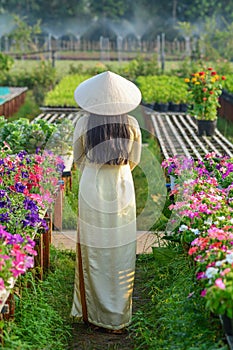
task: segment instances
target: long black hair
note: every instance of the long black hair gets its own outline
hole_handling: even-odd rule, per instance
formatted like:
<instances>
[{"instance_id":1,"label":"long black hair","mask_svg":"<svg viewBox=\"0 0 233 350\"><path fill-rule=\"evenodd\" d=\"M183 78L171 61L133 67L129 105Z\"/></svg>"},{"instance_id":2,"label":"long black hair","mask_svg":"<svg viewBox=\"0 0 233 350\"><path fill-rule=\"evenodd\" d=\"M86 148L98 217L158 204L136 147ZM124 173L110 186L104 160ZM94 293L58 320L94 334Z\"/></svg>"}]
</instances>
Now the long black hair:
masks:
<instances>
[{"instance_id":1,"label":"long black hair","mask_svg":"<svg viewBox=\"0 0 233 350\"><path fill-rule=\"evenodd\" d=\"M90 162L101 164L120 165L128 163L128 157L130 137L130 129L127 115L115 116L109 116L92 115L88 116L87 131L85 149L85 153Z\"/></svg>"}]
</instances>

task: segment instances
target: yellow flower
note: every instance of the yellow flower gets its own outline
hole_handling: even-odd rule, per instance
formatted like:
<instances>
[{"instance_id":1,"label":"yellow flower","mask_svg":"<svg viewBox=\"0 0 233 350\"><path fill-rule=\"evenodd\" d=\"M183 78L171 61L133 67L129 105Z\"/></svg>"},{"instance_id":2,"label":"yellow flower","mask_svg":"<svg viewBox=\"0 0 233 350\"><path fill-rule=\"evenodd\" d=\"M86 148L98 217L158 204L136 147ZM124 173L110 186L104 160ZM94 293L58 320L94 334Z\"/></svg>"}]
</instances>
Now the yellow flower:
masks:
<instances>
[{"instance_id":1,"label":"yellow flower","mask_svg":"<svg viewBox=\"0 0 233 350\"><path fill-rule=\"evenodd\" d=\"M188 82L189 84L190 80L189 78L185 78L184 80L187 84Z\"/></svg>"},{"instance_id":2,"label":"yellow flower","mask_svg":"<svg viewBox=\"0 0 233 350\"><path fill-rule=\"evenodd\" d=\"M192 78L192 81L193 83L197 81L197 79L196 78Z\"/></svg>"},{"instance_id":3,"label":"yellow flower","mask_svg":"<svg viewBox=\"0 0 233 350\"><path fill-rule=\"evenodd\" d=\"M196 81L195 84L196 85L200 85L200 82Z\"/></svg>"}]
</instances>

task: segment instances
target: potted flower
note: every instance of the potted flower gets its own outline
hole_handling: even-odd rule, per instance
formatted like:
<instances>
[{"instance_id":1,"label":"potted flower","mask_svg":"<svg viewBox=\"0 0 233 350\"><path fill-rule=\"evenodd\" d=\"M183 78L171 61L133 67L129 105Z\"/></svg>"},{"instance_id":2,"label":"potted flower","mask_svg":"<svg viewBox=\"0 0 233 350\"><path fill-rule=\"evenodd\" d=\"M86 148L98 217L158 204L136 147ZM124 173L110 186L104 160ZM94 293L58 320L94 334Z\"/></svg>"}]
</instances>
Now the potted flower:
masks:
<instances>
[{"instance_id":1,"label":"potted flower","mask_svg":"<svg viewBox=\"0 0 233 350\"><path fill-rule=\"evenodd\" d=\"M196 118L197 122L198 130L198 136L202 136L206 133L207 136L212 136L215 131L217 120L217 108L220 107L219 98L222 93L223 81L226 79L225 76L219 76L213 68L210 67L206 69L195 73L192 73L190 78L186 78L185 81L188 85L188 100L190 105L189 109L189 113Z\"/></svg>"}]
</instances>

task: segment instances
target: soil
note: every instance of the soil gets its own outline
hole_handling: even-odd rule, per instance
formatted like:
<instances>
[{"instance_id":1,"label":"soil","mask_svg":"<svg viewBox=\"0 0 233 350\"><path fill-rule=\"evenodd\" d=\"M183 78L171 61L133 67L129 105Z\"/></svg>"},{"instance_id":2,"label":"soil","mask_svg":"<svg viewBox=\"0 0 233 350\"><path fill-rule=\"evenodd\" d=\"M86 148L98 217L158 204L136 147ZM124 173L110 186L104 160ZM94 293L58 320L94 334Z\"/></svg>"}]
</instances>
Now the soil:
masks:
<instances>
[{"instance_id":1,"label":"soil","mask_svg":"<svg viewBox=\"0 0 233 350\"><path fill-rule=\"evenodd\" d=\"M111 334L98 331L91 328L84 324L79 324L77 323L73 325L73 343L71 346L70 350L127 350L136 349L135 336L131 330L123 334ZM141 275L143 272L140 267L136 266L135 277L135 281L133 297L133 315L141 306L149 300L145 298L146 292L145 294L144 286L142 282Z\"/></svg>"}]
</instances>

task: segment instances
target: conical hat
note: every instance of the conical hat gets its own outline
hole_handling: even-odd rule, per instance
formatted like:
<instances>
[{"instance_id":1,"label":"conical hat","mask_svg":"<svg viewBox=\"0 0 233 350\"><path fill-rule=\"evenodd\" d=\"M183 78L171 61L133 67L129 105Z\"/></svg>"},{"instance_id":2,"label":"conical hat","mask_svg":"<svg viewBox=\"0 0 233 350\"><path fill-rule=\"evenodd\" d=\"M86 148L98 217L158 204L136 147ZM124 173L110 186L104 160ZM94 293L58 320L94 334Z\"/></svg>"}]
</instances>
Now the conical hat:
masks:
<instances>
[{"instance_id":1,"label":"conical hat","mask_svg":"<svg viewBox=\"0 0 233 350\"><path fill-rule=\"evenodd\" d=\"M135 84L119 75L109 71L106 71L95 76L79 84L74 93L74 97L78 105L83 109L91 113L99 115L119 115L127 113L135 109L140 104L141 98L141 92Z\"/></svg>"}]
</instances>

